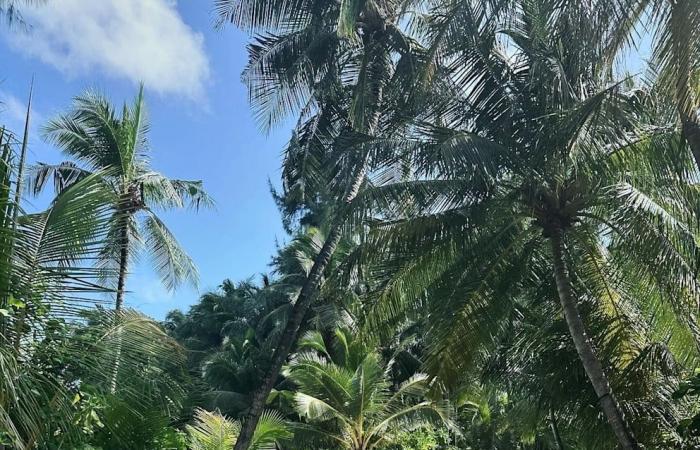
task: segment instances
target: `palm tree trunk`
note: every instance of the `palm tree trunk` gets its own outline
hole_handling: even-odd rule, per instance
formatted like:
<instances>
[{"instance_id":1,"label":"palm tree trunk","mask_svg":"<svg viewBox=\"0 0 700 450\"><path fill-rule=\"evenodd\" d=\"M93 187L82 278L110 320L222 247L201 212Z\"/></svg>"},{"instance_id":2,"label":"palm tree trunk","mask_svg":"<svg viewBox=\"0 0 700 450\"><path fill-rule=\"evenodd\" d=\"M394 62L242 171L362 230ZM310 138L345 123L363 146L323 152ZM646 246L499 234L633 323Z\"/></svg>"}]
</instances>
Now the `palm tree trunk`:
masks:
<instances>
[{"instance_id":1,"label":"palm tree trunk","mask_svg":"<svg viewBox=\"0 0 700 450\"><path fill-rule=\"evenodd\" d=\"M114 320L117 325L121 318L121 311L123 306L123 302L128 264L129 236L128 232L129 218L127 214L121 230L120 243L119 272L115 305L115 311ZM117 330L117 339L115 347L115 359L110 384L110 391L113 395L116 391L118 376L120 366L122 349L122 340L121 331Z\"/></svg>"},{"instance_id":2,"label":"palm tree trunk","mask_svg":"<svg viewBox=\"0 0 700 450\"><path fill-rule=\"evenodd\" d=\"M697 114L693 113L692 116L684 115L681 117L682 123L682 134L690 148L698 168L700 168L700 121L698 121Z\"/></svg>"},{"instance_id":3,"label":"palm tree trunk","mask_svg":"<svg viewBox=\"0 0 700 450\"><path fill-rule=\"evenodd\" d=\"M247 450L250 444L267 399L294 344L301 325L316 294L321 284L324 271L328 265L341 237L345 217L341 215L334 222L319 253L316 257L295 304L289 319L275 349L270 368L258 389L254 393L250 408L235 445L234 450ZM345 203L349 204L357 195L366 173L366 158L354 175L345 198Z\"/></svg>"},{"instance_id":4,"label":"palm tree trunk","mask_svg":"<svg viewBox=\"0 0 700 450\"><path fill-rule=\"evenodd\" d=\"M563 241L564 233L561 228L557 227L551 232L550 241L552 250L553 268L558 293L568 327L581 362L598 398L599 403L622 448L628 450L638 450L640 447L625 421L623 414L612 393L608 379L587 335L584 324L580 315L572 288L571 280L564 259L564 245Z\"/></svg>"},{"instance_id":5,"label":"palm tree trunk","mask_svg":"<svg viewBox=\"0 0 700 450\"><path fill-rule=\"evenodd\" d=\"M558 427L556 420L556 415L555 417L554 409L550 406L549 412L550 416L550 425L558 450L565 450L565 449Z\"/></svg>"},{"instance_id":6,"label":"palm tree trunk","mask_svg":"<svg viewBox=\"0 0 700 450\"><path fill-rule=\"evenodd\" d=\"M128 216L121 230L120 245L119 272L116 297L115 308L116 312L122 310L125 288L125 284L127 275L129 238L128 231Z\"/></svg>"}]
</instances>

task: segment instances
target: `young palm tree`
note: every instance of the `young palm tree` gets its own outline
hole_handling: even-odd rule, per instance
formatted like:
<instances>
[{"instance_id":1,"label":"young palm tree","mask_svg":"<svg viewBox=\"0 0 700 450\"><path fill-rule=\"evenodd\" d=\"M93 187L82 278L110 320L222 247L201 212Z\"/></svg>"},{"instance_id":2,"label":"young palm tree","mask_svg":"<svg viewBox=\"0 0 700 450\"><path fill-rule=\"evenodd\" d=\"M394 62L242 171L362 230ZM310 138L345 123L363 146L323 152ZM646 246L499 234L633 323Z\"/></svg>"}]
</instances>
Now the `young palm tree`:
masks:
<instances>
[{"instance_id":1,"label":"young palm tree","mask_svg":"<svg viewBox=\"0 0 700 450\"><path fill-rule=\"evenodd\" d=\"M26 337L42 331L47 323L57 318L74 316L76 310L82 309L83 295L108 291L95 283L98 275L95 270L84 265L105 238L107 211L104 207L106 197L97 176L87 177L56 199L46 211L28 215L13 213L19 207L10 198L11 163L5 152L2 163L0 210L0 263L4 275L0 280L0 292L3 300L0 309L2 328L0 335L0 357L2 364L0 375L0 425L3 441L8 440L17 448L32 448L46 433L47 412L44 408L53 400L53 410L64 412L65 423L70 423L71 416L67 390L43 368L31 365L34 344Z\"/></svg>"},{"instance_id":2,"label":"young palm tree","mask_svg":"<svg viewBox=\"0 0 700 450\"><path fill-rule=\"evenodd\" d=\"M378 324L394 316L408 302L423 299L427 288L440 302L431 313L436 341L427 367L447 381L468 368L478 346L470 344L493 338L489 325L496 328L526 287L551 279L575 349L605 415L623 449L640 448L611 389L605 365L589 335L582 304L640 300L628 294L625 273L645 274L647 292L661 292L671 300L679 322L688 324L688 316L700 295L694 273L698 252L694 237L695 194L688 186L693 177L688 152L668 132L667 123L649 123L643 108L645 97L639 90L626 93L598 68L596 41L584 38L595 22L560 15L545 2L527 2L505 23L495 10L468 2L446 2L428 12L438 20L428 21L418 31L439 56L425 62L441 70L443 82L434 91L434 106L426 108L403 147L413 162L407 182L366 190L364 197L382 206L383 225L376 232L378 278L382 285L379 306L368 316ZM559 22L560 32L552 36L545 25Z\"/></svg>"},{"instance_id":3,"label":"young palm tree","mask_svg":"<svg viewBox=\"0 0 700 450\"><path fill-rule=\"evenodd\" d=\"M296 386L295 400L297 412L307 422L294 425L296 448L304 449L321 448L339 448L351 450L371 450L390 442L396 431L408 431L427 424L439 426L450 425L450 410L447 404L424 399L430 388L426 375L416 374L393 391L388 369L380 361L379 357L353 337L351 331L337 330L333 346L327 346L319 332L309 332L300 342L301 353L295 356L285 371L286 375Z\"/></svg>"},{"instance_id":4,"label":"young palm tree","mask_svg":"<svg viewBox=\"0 0 700 450\"><path fill-rule=\"evenodd\" d=\"M239 422L230 420L215 412L198 409L195 413L195 419L194 424L185 426L188 436L188 447L192 450L230 450L233 446L237 439L241 428ZM262 415L259 426L253 437L250 448L254 450L273 450L279 448L277 444L290 438L290 433L286 424L279 414L272 412L267 412Z\"/></svg>"},{"instance_id":5,"label":"young palm tree","mask_svg":"<svg viewBox=\"0 0 700 450\"><path fill-rule=\"evenodd\" d=\"M113 192L113 213L107 242L100 253L98 262L104 267L112 267L116 261L117 276L115 310L120 310L123 305L129 264L143 247L153 260L153 265L167 288L174 289L183 281L196 282L197 274L195 266L157 214L157 209L209 206L211 202L200 181L191 181L170 179L150 168L148 157L148 123L146 118L142 86L132 106L124 106L120 116L106 98L96 92L88 92L76 98L70 111L50 121L44 130L47 139L60 147L64 153L75 160L56 165L40 164L34 168L30 186L36 194L41 191L49 179L53 179L55 189L59 193L79 180L93 173L109 171L100 178Z\"/></svg>"}]
</instances>

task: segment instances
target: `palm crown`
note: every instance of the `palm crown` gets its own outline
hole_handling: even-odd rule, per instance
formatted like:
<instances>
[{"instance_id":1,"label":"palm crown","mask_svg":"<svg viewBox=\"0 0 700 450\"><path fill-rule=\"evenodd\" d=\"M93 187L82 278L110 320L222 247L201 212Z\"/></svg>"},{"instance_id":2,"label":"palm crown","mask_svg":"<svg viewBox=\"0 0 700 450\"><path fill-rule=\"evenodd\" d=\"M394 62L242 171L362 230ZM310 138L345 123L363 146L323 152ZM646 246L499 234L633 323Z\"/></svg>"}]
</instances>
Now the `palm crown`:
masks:
<instances>
[{"instance_id":1,"label":"palm crown","mask_svg":"<svg viewBox=\"0 0 700 450\"><path fill-rule=\"evenodd\" d=\"M393 433L429 424L440 426L450 423L450 408L446 403L427 400L423 396L430 390L426 375L416 374L392 391L389 371L376 354L345 330L336 330L332 345L327 345L320 332L309 332L299 342L301 353L296 355L286 370L286 375L298 387L294 398L298 414L308 422L294 425L298 448L318 448L313 445L354 450L369 450L391 441Z\"/></svg>"}]
</instances>

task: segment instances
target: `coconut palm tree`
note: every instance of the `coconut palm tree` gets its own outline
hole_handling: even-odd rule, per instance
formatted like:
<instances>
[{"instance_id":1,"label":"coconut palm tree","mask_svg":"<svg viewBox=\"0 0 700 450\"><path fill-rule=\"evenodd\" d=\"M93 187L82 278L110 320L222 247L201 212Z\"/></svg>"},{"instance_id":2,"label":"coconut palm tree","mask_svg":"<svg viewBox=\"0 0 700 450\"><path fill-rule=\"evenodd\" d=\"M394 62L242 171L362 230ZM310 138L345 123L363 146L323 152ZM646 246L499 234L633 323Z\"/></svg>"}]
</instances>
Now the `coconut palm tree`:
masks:
<instances>
[{"instance_id":1,"label":"coconut palm tree","mask_svg":"<svg viewBox=\"0 0 700 450\"><path fill-rule=\"evenodd\" d=\"M559 312L560 307L554 296L553 280L534 292L524 294L515 300L510 314L494 330L493 342L485 342L472 370L474 374L462 382L468 393L474 392L474 385L506 393L512 413L508 423L518 436L526 437L536 430L540 430L540 439L549 438L553 448L608 448L615 445L606 423L601 421L599 409L595 407L596 399L571 340L566 322ZM581 313L587 320L587 331L601 360L606 362L606 371L621 403L634 406L630 419L638 438L648 446L658 448L675 448L679 440L675 427L687 413L686 407L673 401L672 394L680 377L694 366L697 356L692 334L684 324L679 322L663 303L642 291L628 293L639 305L623 300L615 302L615 314L611 314L605 302L583 301L580 305ZM624 276L631 287L643 284L632 281L631 273ZM657 311L650 315L644 308ZM549 276L545 267L542 276Z\"/></svg>"},{"instance_id":2,"label":"coconut palm tree","mask_svg":"<svg viewBox=\"0 0 700 450\"><path fill-rule=\"evenodd\" d=\"M435 334L434 349L427 362L429 371L449 382L469 367L479 346L470 344L493 338L489 325L497 328L517 297L531 285L551 281L549 294L557 298L575 349L604 414L622 448L640 448L609 383L609 363L600 358L599 343L592 342L585 305L627 301L643 309L627 288L633 274L644 274L646 292L661 293L671 301L678 322L693 326L687 318L700 295L694 273L698 250L694 240L695 192L688 186L692 180L691 156L675 137L672 124L650 120L643 107L650 100L638 88L627 91L597 64L598 42L586 38L594 20L582 21L580 16L563 16L546 2L526 2L505 22L495 9L472 2L438 3L428 14L437 20L427 21L417 31L438 56L426 60L426 73L441 71L441 81L432 94L434 105L424 109L403 146L413 163L407 181L366 190L362 197L383 206L372 252L378 262L379 306L367 316L379 327L402 310L401 305L421 305L427 288L440 301L431 313ZM545 25L552 23L569 32L552 35Z\"/></svg>"},{"instance_id":3,"label":"coconut palm tree","mask_svg":"<svg viewBox=\"0 0 700 450\"><path fill-rule=\"evenodd\" d=\"M198 409L195 413L195 419L194 424L185 426L188 436L188 447L192 450L231 450L240 432L240 422L232 421L219 413ZM290 433L286 424L278 413L267 411L262 416L253 438L250 448L256 450L273 450L278 448L277 444L290 438Z\"/></svg>"},{"instance_id":4,"label":"coconut palm tree","mask_svg":"<svg viewBox=\"0 0 700 450\"><path fill-rule=\"evenodd\" d=\"M91 263L108 239L112 213L113 192L105 187L102 179L111 175L108 170L86 175L63 190L43 212L27 213L21 209L21 168L26 147L3 128L0 135L0 264L2 275L0 279L0 391L0 443L20 449L49 447L58 440L69 442L83 436L76 416L83 403L75 398L78 387L93 384L95 389L104 388L112 375L116 336L119 335L119 350L125 360L122 366L123 377L132 377L165 361L176 364L178 347L151 320L130 311L123 311L121 320L116 323L113 316L99 309L92 312L92 317L102 322L89 325L89 339L67 330L67 324L83 321L86 310L101 302L99 296L114 291L101 285L99 280L109 274ZM144 399L127 388L122 391L123 399ZM81 376L72 379L70 372L78 366Z\"/></svg>"},{"instance_id":5,"label":"coconut palm tree","mask_svg":"<svg viewBox=\"0 0 700 450\"><path fill-rule=\"evenodd\" d=\"M104 197L95 176L86 178L55 200L46 211L29 215L13 213L18 207L9 196L12 173L10 161L5 153L3 162L0 236L2 236L0 251L4 275L0 281L2 328L0 335L0 353L3 369L0 373L0 383L3 393L0 397L0 425L3 440L20 449L33 447L35 442L41 442L47 420L46 407L54 397L54 412L63 410L66 423L70 423L68 393L54 377L46 374L44 368L32 366L30 362L33 346L30 337L58 317L73 316L75 309L80 309L83 295L108 291L95 283L98 274L91 268L83 265L94 251L94 247L103 241L105 228L101 233L99 223L105 224Z\"/></svg>"},{"instance_id":6,"label":"coconut palm tree","mask_svg":"<svg viewBox=\"0 0 700 450\"><path fill-rule=\"evenodd\" d=\"M261 380L269 369L270 360L293 306L291 302L305 281L307 272L326 237L319 229L310 228L279 250L272 263L273 273L263 276L262 286L248 280L236 283L226 279L217 291L207 293L185 314L175 310L166 317L165 328L188 350L190 372L201 382L202 390L192 389L191 396L199 404L234 418L245 415L250 405L252 394L259 388ZM320 296L323 300L313 306L301 328L306 329L334 330L339 324L351 321L348 309L351 305L347 288L333 289L337 283L325 283ZM340 272L338 267L346 251L349 243L341 242L330 264L329 272ZM275 388L279 391L288 382L282 377L276 380ZM281 395L275 405L289 409Z\"/></svg>"},{"instance_id":7,"label":"coconut palm tree","mask_svg":"<svg viewBox=\"0 0 700 450\"><path fill-rule=\"evenodd\" d=\"M209 206L213 203L203 188L201 181L193 181L170 179L151 169L148 158L148 124L145 111L143 88L142 86L132 106L124 106L120 116L105 97L95 92L88 92L75 98L72 109L49 122L44 128L46 138L75 160L55 165L39 164L34 168L30 186L35 193L40 192L51 178L58 193L92 173L108 171L102 178L112 191L114 200L111 205L113 213L107 242L100 253L98 263L104 267L112 267L116 261L117 275L115 309L120 310L123 304L129 265L143 248L150 256L155 269L168 289L174 289L183 281L197 282L196 267L157 214L158 209Z\"/></svg>"},{"instance_id":8,"label":"coconut palm tree","mask_svg":"<svg viewBox=\"0 0 700 450\"><path fill-rule=\"evenodd\" d=\"M697 113L700 103L697 88L700 58L700 11L695 0L668 1L664 0L613 0L592 6L586 3L555 0L529 3L555 11L560 18L566 17L580 25L589 24L591 32L586 36L594 45L599 65L615 71L621 60L628 58L627 51L650 47L651 54L647 64L651 76L656 84L657 94L668 96L678 119L683 136L693 153L696 163L700 168L700 119ZM568 29L561 27L567 20L555 20L547 25L551 33L565 35ZM510 4L509 13L526 3L519 0L505 0ZM634 58L643 59L644 54L634 54Z\"/></svg>"},{"instance_id":9,"label":"coconut palm tree","mask_svg":"<svg viewBox=\"0 0 700 450\"><path fill-rule=\"evenodd\" d=\"M265 374L276 339L283 327L290 307L289 296L268 285L258 286L249 280L235 284L226 279L218 291L204 294L197 303L191 307L187 314L178 315L174 312L169 313L166 325L170 333L188 350L190 372L205 384L206 388L203 392L191 392L192 396L198 399L208 408L218 410L235 419L249 408L251 394L258 388L261 379Z\"/></svg>"},{"instance_id":10,"label":"coconut palm tree","mask_svg":"<svg viewBox=\"0 0 700 450\"><path fill-rule=\"evenodd\" d=\"M284 372L296 386L295 400L297 412L306 422L294 425L295 439L295 448L305 449L320 448L339 448L351 450L370 450L391 442L394 433L413 429L428 424L439 426L450 425L450 408L446 403L428 400L424 397L431 388L426 375L416 374L393 390L389 372L378 356L346 330L337 330L333 345L327 345L319 332L309 332L300 341L301 352L295 356Z\"/></svg>"},{"instance_id":11,"label":"coconut palm tree","mask_svg":"<svg viewBox=\"0 0 700 450\"><path fill-rule=\"evenodd\" d=\"M351 204L366 181L367 176L382 159L371 155L371 149L362 143L373 136L398 129L404 110L385 108L383 104L406 104L402 100L411 90L407 74L414 66L413 41L401 32L400 25L404 1L334 2L323 1L261 2L255 0L220 0L215 3L221 23L230 22L259 35L249 47L249 62L243 76L248 86L254 110L265 129L290 113L299 113L299 118L285 156L283 204L290 216L312 209L323 199L330 203L326 239L309 271L275 352L271 368L253 399L249 416L236 446L237 450L245 449L267 398L295 341L305 317L324 279L324 273L343 234L347 231L346 222ZM391 112L382 117L380 110Z\"/></svg>"}]
</instances>

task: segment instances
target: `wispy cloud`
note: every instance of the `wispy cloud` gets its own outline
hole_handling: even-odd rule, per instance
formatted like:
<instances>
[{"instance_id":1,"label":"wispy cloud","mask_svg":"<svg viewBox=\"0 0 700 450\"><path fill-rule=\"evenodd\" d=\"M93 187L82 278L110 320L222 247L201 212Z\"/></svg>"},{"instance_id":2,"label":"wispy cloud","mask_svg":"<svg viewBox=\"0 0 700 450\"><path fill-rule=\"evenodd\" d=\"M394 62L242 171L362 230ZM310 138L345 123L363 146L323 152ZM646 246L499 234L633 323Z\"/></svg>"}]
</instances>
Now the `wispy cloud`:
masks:
<instances>
[{"instance_id":1,"label":"wispy cloud","mask_svg":"<svg viewBox=\"0 0 700 450\"><path fill-rule=\"evenodd\" d=\"M28 33L9 33L5 36L17 50L38 58L70 76L85 75L97 70L109 77L125 78L136 83L143 81L148 89L165 94L177 94L196 100L203 98L205 87L210 75L209 61L204 49L203 35L191 29L182 19L173 0L62 0L48 2L40 6L30 7L23 14L32 27Z\"/></svg>"},{"instance_id":2,"label":"wispy cloud","mask_svg":"<svg viewBox=\"0 0 700 450\"><path fill-rule=\"evenodd\" d=\"M127 288L130 292L127 295L128 302L133 306L140 307L146 304L162 304L171 302L173 298L173 293L169 292L163 285L159 279L151 275L144 273L137 273L129 279Z\"/></svg>"},{"instance_id":3,"label":"wispy cloud","mask_svg":"<svg viewBox=\"0 0 700 450\"><path fill-rule=\"evenodd\" d=\"M0 89L0 125L8 127L13 133L21 133L25 122L27 106L26 100L21 99L10 92ZM37 125L43 122L44 116L40 113L36 111L36 108L32 108L30 124L32 134L36 133Z\"/></svg>"},{"instance_id":4,"label":"wispy cloud","mask_svg":"<svg viewBox=\"0 0 700 450\"><path fill-rule=\"evenodd\" d=\"M4 122L15 124L19 124L24 123L26 112L26 103L8 92L0 91L0 118L2 118Z\"/></svg>"}]
</instances>

